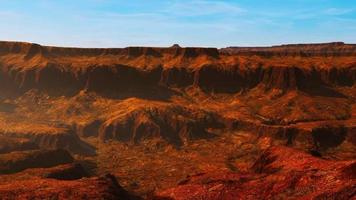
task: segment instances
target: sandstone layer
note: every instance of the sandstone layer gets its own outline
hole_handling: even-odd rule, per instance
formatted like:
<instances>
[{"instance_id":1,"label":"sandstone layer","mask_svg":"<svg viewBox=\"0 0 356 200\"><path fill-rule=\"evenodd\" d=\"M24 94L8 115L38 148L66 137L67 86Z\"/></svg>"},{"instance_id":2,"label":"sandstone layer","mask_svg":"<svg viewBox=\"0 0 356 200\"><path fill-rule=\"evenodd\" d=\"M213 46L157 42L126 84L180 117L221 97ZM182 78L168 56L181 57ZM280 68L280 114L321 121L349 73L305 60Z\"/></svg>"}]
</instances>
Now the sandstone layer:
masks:
<instances>
[{"instance_id":1,"label":"sandstone layer","mask_svg":"<svg viewBox=\"0 0 356 200\"><path fill-rule=\"evenodd\" d=\"M108 49L52 47L20 42L0 42L0 171L6 175L0 175L0 194L8 198L80 198L118 199L122 184L125 189L147 198L193 199L198 198L214 199L246 196L251 199L286 198L351 198L355 197L354 166L356 151L356 45L340 43L282 45L269 47L181 48L178 44L169 48L133 47ZM110 172L119 178L120 185L111 177L98 178ZM50 188L45 191L31 194L32 190ZM12 184L7 181L17 176L16 182ZM184 175L189 178L179 181ZM93 190L88 189L88 185L93 185Z\"/></svg>"}]
</instances>

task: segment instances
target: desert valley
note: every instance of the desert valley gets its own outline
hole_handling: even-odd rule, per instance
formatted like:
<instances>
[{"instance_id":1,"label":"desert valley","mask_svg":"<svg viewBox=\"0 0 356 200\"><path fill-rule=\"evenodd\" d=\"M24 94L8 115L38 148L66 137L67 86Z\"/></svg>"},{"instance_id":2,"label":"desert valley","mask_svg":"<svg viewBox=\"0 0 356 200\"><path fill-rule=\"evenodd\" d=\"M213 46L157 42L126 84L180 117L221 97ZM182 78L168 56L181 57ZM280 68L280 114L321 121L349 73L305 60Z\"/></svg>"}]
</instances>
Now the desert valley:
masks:
<instances>
[{"instance_id":1,"label":"desert valley","mask_svg":"<svg viewBox=\"0 0 356 200\"><path fill-rule=\"evenodd\" d=\"M301 44L266 47L187 48L176 45L167 48L149 47L106 48L70 48L43 46L31 43L0 41L0 199L155 199L159 200L238 199L250 200L269 199L356 199L356 45L341 43Z\"/></svg>"}]
</instances>

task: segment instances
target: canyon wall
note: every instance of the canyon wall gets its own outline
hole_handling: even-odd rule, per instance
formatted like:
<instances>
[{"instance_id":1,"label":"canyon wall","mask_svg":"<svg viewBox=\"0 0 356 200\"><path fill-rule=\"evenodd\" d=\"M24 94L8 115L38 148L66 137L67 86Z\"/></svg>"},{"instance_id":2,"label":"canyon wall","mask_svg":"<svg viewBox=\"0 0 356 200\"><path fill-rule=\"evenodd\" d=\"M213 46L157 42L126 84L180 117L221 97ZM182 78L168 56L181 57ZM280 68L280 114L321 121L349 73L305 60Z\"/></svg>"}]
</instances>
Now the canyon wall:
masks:
<instances>
[{"instance_id":1,"label":"canyon wall","mask_svg":"<svg viewBox=\"0 0 356 200\"><path fill-rule=\"evenodd\" d=\"M329 91L324 88L336 86L345 86L350 87L355 84L356 76L355 45L348 45L340 43L313 45L294 45L265 48L229 48L225 49L203 48L166 48L132 47L120 49L91 49L69 48L47 47L34 44L22 43L0 42L0 89L5 93L12 91L23 92L33 88L60 94L66 94L75 93L84 89L99 92L131 92L135 91L141 93L159 87L180 87L197 86L205 91L214 92L232 93L250 89L260 85L267 89L275 88L285 90L291 90L298 89L307 91L312 90ZM300 53L305 56L304 61L300 61ZM245 57L247 51L249 56ZM254 55L259 57L253 59Z\"/></svg>"},{"instance_id":2,"label":"canyon wall","mask_svg":"<svg viewBox=\"0 0 356 200\"><path fill-rule=\"evenodd\" d=\"M106 116L80 124L76 122L66 125L75 127L65 134L30 136L40 147L64 146L73 152L88 152L90 147L81 142L75 133L81 136L96 136L105 141L109 139L137 143L146 138L162 138L172 144L179 146L192 139L214 137L208 129L229 129L243 128L276 138L281 137L289 146L300 140L304 142L303 146L310 146L316 149L335 145L322 140L309 129L295 127L296 133L290 133L288 125L302 122L336 120L345 121L347 136L337 137L339 146L343 141L351 141L355 126L352 107L355 103L356 63L356 46L342 43L291 45L268 47L231 47L222 49L208 48L182 48L175 46L168 48L136 47L109 49L96 49L49 47L35 44L14 42L0 42L0 90L1 98L21 96L34 89L53 98L64 96L68 98L84 93L92 92L103 98L119 100L134 98L163 102L162 104L151 106L145 101L135 103L146 105L129 111L122 115L122 111L118 108L118 116ZM239 104L240 108L249 107L248 113L242 117L238 114L243 110L236 110L234 118L236 127L229 127L229 118L225 112L239 106L222 105L213 107L225 99L239 100L245 104ZM205 95L212 104L201 104L200 95ZM171 97L187 99L188 104L172 100ZM213 100L215 94L224 95L221 99ZM194 95L189 94L192 88L198 92ZM67 144L67 139L74 142ZM65 118L62 123L67 124Z\"/></svg>"}]
</instances>

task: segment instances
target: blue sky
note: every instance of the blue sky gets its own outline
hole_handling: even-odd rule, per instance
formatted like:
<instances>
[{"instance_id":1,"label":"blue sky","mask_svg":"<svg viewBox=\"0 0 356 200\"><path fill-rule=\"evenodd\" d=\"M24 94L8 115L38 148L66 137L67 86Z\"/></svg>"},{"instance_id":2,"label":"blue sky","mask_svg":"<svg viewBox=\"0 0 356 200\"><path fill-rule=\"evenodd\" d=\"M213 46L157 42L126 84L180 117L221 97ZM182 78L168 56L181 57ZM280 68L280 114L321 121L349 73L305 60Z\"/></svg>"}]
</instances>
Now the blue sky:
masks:
<instances>
[{"instance_id":1,"label":"blue sky","mask_svg":"<svg viewBox=\"0 0 356 200\"><path fill-rule=\"evenodd\" d=\"M84 0L0 0L0 40L12 40L33 42L48 45L88 47L114 47L137 46L169 46L175 43L185 46L221 47L230 46L261 46L288 43L298 43L343 41L349 43L356 43L356 0L214 0Z\"/></svg>"}]
</instances>

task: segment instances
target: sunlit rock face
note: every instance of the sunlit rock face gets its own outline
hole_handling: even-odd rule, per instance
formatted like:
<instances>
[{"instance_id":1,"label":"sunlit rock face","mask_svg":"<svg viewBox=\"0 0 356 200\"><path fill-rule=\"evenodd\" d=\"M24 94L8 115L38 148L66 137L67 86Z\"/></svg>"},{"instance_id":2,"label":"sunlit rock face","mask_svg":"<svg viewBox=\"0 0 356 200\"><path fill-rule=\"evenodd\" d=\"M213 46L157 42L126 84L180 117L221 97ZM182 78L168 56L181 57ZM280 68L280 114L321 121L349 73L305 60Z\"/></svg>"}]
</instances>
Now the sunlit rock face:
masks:
<instances>
[{"instance_id":1,"label":"sunlit rock face","mask_svg":"<svg viewBox=\"0 0 356 200\"><path fill-rule=\"evenodd\" d=\"M103 199L153 198L192 199L233 199L237 197L254 199L289 198L344 199L351 198L355 190L354 164L356 152L356 46L342 43L287 45L270 47L186 48L175 45L169 48L135 47L108 49L63 48L16 42L0 42L0 172L0 196L10 198L58 198L71 199L88 197ZM19 190L18 185L26 186L27 190ZM88 190L87 185L93 185L93 189ZM32 193L36 190L45 192ZM53 188L47 191L42 188ZM73 192L78 187L78 193Z\"/></svg>"}]
</instances>

